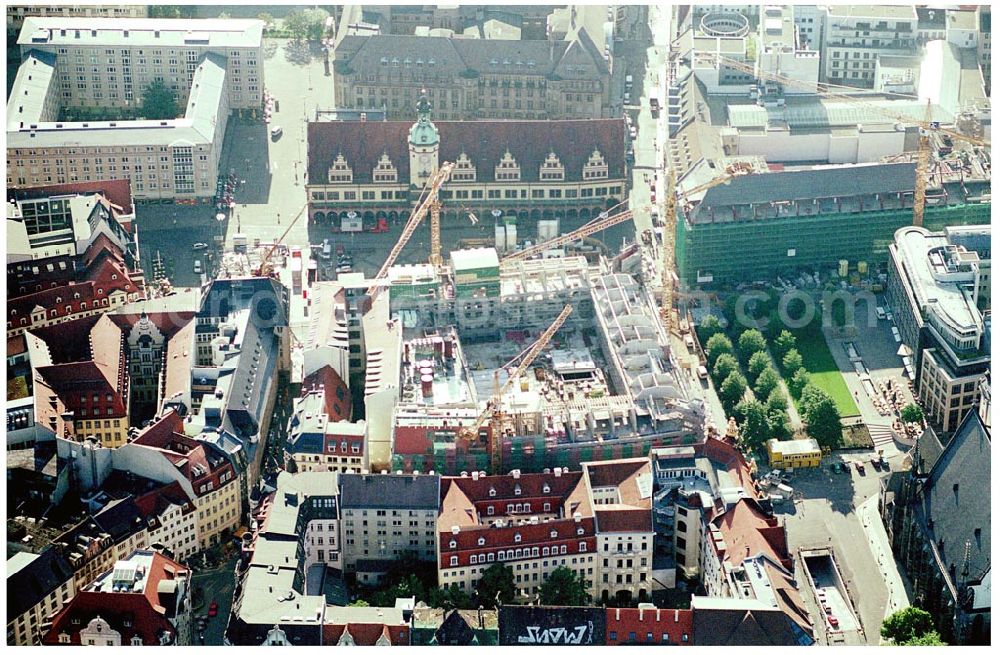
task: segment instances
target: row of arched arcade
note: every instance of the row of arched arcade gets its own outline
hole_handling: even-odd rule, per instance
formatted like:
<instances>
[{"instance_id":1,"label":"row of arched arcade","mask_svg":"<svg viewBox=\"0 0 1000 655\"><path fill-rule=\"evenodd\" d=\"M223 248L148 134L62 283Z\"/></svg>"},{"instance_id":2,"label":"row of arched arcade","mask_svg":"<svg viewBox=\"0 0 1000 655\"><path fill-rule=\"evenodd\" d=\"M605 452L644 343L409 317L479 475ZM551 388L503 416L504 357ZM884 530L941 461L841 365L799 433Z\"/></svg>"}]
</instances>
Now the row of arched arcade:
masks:
<instances>
[{"instance_id":1,"label":"row of arched arcade","mask_svg":"<svg viewBox=\"0 0 1000 655\"><path fill-rule=\"evenodd\" d=\"M588 221L599 216L602 212L616 204L612 199L605 207L597 206L591 207L514 209L504 210L504 216L516 216L519 222L530 222L553 219L566 220L571 223ZM475 214L477 222L488 224L492 222L492 215L490 209L460 207L450 207L442 209L442 220L446 225L469 221L469 214ZM385 220L391 225L406 221L412 213L408 209L396 210L354 209L357 218L361 218L366 225L375 223L380 220ZM318 207L310 209L310 217L313 222L320 225L333 225L349 218L351 210L341 209L327 209Z\"/></svg>"}]
</instances>

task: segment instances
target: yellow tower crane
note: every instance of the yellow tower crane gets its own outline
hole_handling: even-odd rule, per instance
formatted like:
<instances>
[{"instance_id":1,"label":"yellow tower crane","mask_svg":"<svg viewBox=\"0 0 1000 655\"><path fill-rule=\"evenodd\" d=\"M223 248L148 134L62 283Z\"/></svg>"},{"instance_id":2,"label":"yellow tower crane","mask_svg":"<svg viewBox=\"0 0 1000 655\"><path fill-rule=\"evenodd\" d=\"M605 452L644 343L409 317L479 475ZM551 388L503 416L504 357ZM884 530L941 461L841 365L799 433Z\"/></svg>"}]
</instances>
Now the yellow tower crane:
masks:
<instances>
[{"instance_id":1,"label":"yellow tower crane","mask_svg":"<svg viewBox=\"0 0 1000 655\"><path fill-rule=\"evenodd\" d=\"M493 394L486 406L471 426L464 427L457 434L460 439L471 441L477 440L480 430L489 419L491 424L488 440L488 448L490 455L491 472L498 475L503 473L502 458L503 434L505 416L502 409L502 399L547 345L555 334L563 325L573 310L573 306L567 304L553 322L520 357L520 363L503 385L495 384Z\"/></svg>"},{"instance_id":2,"label":"yellow tower crane","mask_svg":"<svg viewBox=\"0 0 1000 655\"><path fill-rule=\"evenodd\" d=\"M754 66L726 57L718 56L719 63L753 76L770 80L786 85L804 87L818 96L856 105L862 105L872 111L899 122L918 126L921 130L917 154L917 162L914 189L914 201L913 224L918 227L923 225L926 202L926 188L930 172L931 154L931 145L930 134L933 132L988 149L991 145L989 141L941 127L938 123L932 120L931 105L929 99L923 120L899 114L889 109L875 104L866 98L838 93L828 89L833 87L856 91L858 90L825 83L827 90L820 90L815 83L794 79L783 75L754 70Z\"/></svg>"},{"instance_id":3,"label":"yellow tower crane","mask_svg":"<svg viewBox=\"0 0 1000 655\"><path fill-rule=\"evenodd\" d=\"M677 199L676 178L674 169L670 168L668 174L667 191L662 242L663 256L663 267L661 273L661 315L664 327L668 334L675 330L676 325L673 320L673 314L675 270L675 244L677 224ZM708 182L683 191L684 196L693 195L730 182L735 178L750 173L745 169L732 167L723 175Z\"/></svg>"},{"instance_id":4,"label":"yellow tower crane","mask_svg":"<svg viewBox=\"0 0 1000 655\"><path fill-rule=\"evenodd\" d=\"M524 260L549 250L584 238L597 232L604 230L632 219L633 213L629 210L608 216L610 212L625 203L621 203L615 207L573 231L553 238L524 249L510 253L502 258L502 262L511 262Z\"/></svg>"},{"instance_id":5,"label":"yellow tower crane","mask_svg":"<svg viewBox=\"0 0 1000 655\"><path fill-rule=\"evenodd\" d=\"M454 163L444 162L429 178L422 192L417 208L409 218L397 242L391 250L385 261L374 278L375 281L366 293L374 299L379 291L380 283L388 276L388 272L419 225L428 212L432 212L432 233L431 256L436 255L440 262L440 208L438 204L436 214L437 220L435 221L433 208L437 204L438 193L454 167Z\"/></svg>"}]
</instances>

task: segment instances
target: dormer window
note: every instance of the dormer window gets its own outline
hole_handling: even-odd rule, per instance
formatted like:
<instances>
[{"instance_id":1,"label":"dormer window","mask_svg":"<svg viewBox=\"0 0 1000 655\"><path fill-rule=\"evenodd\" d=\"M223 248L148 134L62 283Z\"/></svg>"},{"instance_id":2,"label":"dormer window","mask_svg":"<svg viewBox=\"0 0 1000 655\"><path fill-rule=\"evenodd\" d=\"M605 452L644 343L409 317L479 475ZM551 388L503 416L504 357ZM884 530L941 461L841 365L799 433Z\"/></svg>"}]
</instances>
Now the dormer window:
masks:
<instances>
[{"instance_id":1,"label":"dormer window","mask_svg":"<svg viewBox=\"0 0 1000 655\"><path fill-rule=\"evenodd\" d=\"M584 533L584 528L580 527L578 528L577 529L577 534L579 535L583 535Z\"/></svg>"},{"instance_id":2,"label":"dormer window","mask_svg":"<svg viewBox=\"0 0 1000 655\"><path fill-rule=\"evenodd\" d=\"M455 540L451 540L449 543L449 547L453 549L457 547L457 543Z\"/></svg>"},{"instance_id":3,"label":"dormer window","mask_svg":"<svg viewBox=\"0 0 1000 655\"><path fill-rule=\"evenodd\" d=\"M328 172L328 179L330 183L353 183L353 174L351 169L347 164L342 154L338 155Z\"/></svg>"},{"instance_id":4,"label":"dormer window","mask_svg":"<svg viewBox=\"0 0 1000 655\"><path fill-rule=\"evenodd\" d=\"M543 493L550 493L551 489L549 485L547 483L543 485Z\"/></svg>"},{"instance_id":5,"label":"dormer window","mask_svg":"<svg viewBox=\"0 0 1000 655\"><path fill-rule=\"evenodd\" d=\"M495 488L491 487L489 490L489 496L491 497L495 497L497 494L497 492Z\"/></svg>"},{"instance_id":6,"label":"dormer window","mask_svg":"<svg viewBox=\"0 0 1000 655\"><path fill-rule=\"evenodd\" d=\"M468 157L466 153L462 152L455 162L455 166L450 176L450 181L459 181L476 182L476 171L475 167Z\"/></svg>"},{"instance_id":7,"label":"dormer window","mask_svg":"<svg viewBox=\"0 0 1000 655\"><path fill-rule=\"evenodd\" d=\"M550 530L550 538L554 539L557 538L558 534L556 530L552 530L551 532Z\"/></svg>"},{"instance_id":8,"label":"dormer window","mask_svg":"<svg viewBox=\"0 0 1000 655\"><path fill-rule=\"evenodd\" d=\"M520 543L522 539L520 533L515 533L514 538L515 543Z\"/></svg>"},{"instance_id":9,"label":"dormer window","mask_svg":"<svg viewBox=\"0 0 1000 655\"><path fill-rule=\"evenodd\" d=\"M515 496L520 496L522 491L520 486L519 485L515 485L514 492Z\"/></svg>"},{"instance_id":10,"label":"dormer window","mask_svg":"<svg viewBox=\"0 0 1000 655\"><path fill-rule=\"evenodd\" d=\"M539 178L542 181L564 181L565 177L565 169L562 165L559 159L554 152L550 152L545 161L540 167Z\"/></svg>"},{"instance_id":11,"label":"dormer window","mask_svg":"<svg viewBox=\"0 0 1000 655\"><path fill-rule=\"evenodd\" d=\"M373 178L374 182L393 183L397 182L398 178L398 174L397 170L393 165L387 154L383 153L377 165L373 171Z\"/></svg>"},{"instance_id":12,"label":"dormer window","mask_svg":"<svg viewBox=\"0 0 1000 655\"><path fill-rule=\"evenodd\" d=\"M500 162L495 168L495 179L498 181L520 181L521 177L520 167L519 166L509 151L507 150Z\"/></svg>"},{"instance_id":13,"label":"dormer window","mask_svg":"<svg viewBox=\"0 0 1000 655\"><path fill-rule=\"evenodd\" d=\"M485 541L486 541L484 537L479 537L479 538L477 542L479 546L481 546L485 545Z\"/></svg>"},{"instance_id":14,"label":"dormer window","mask_svg":"<svg viewBox=\"0 0 1000 655\"><path fill-rule=\"evenodd\" d=\"M605 159L598 150L594 150L583 168L583 180L589 180L608 179L608 166Z\"/></svg>"}]
</instances>

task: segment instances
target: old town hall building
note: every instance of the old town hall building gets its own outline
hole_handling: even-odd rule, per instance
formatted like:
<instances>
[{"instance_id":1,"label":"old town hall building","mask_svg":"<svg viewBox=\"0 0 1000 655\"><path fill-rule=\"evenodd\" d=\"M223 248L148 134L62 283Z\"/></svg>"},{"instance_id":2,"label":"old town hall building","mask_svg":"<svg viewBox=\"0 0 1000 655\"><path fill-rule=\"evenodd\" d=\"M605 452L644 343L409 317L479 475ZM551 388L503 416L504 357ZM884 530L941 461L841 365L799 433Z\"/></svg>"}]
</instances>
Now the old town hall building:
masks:
<instances>
[{"instance_id":1,"label":"old town hall building","mask_svg":"<svg viewBox=\"0 0 1000 655\"><path fill-rule=\"evenodd\" d=\"M368 225L382 218L392 221L408 218L427 179L444 162L456 163L449 180L440 191L444 225L460 220L468 223L467 212L488 216L497 209L506 217L515 217L532 236L535 221L546 218L565 219L571 223L591 218L626 199L625 128L621 119L542 121L430 121L430 102L421 97L416 123L397 121L337 121L313 122L308 125L308 171L307 186L310 221L337 226L353 211Z\"/></svg>"}]
</instances>

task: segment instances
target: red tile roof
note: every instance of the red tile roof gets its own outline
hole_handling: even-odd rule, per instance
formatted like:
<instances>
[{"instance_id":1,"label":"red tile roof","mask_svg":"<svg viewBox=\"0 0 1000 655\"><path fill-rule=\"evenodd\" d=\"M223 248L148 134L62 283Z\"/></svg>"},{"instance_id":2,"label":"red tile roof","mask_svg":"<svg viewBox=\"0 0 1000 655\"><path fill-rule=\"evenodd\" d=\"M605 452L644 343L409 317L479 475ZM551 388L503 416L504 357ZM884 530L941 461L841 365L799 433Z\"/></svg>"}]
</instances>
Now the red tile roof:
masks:
<instances>
[{"instance_id":1,"label":"red tile roof","mask_svg":"<svg viewBox=\"0 0 1000 655\"><path fill-rule=\"evenodd\" d=\"M709 436L703 443L695 446L696 452L726 467L729 472L740 482L744 489L750 497L757 498L760 494L753 480L748 462L737 448L727 441Z\"/></svg>"},{"instance_id":2,"label":"red tile roof","mask_svg":"<svg viewBox=\"0 0 1000 655\"><path fill-rule=\"evenodd\" d=\"M624 508L619 505L611 509L602 509L599 504L595 510L598 531L602 533L613 532L622 532L633 533L644 532L648 533L653 531L651 509L640 509Z\"/></svg>"},{"instance_id":3,"label":"red tile roof","mask_svg":"<svg viewBox=\"0 0 1000 655\"><path fill-rule=\"evenodd\" d=\"M56 615L48 632L42 639L43 645L59 645L59 634L69 634L71 645L83 645L80 638L80 630L85 629L91 620L98 617L108 622L112 628L121 633L122 645L127 646L135 636L141 637L143 645L160 645L160 634L169 633L172 641L176 639L177 630L160 604L158 585L162 580L175 579L180 572L186 572L187 568L155 552L145 578L145 585L142 592L131 593L125 592L81 591Z\"/></svg>"},{"instance_id":4,"label":"red tile roof","mask_svg":"<svg viewBox=\"0 0 1000 655\"><path fill-rule=\"evenodd\" d=\"M302 396L322 387L324 395L324 409L329 422L344 421L350 421L352 412L352 400L349 388L333 367L327 365L313 372L302 381Z\"/></svg>"},{"instance_id":5,"label":"red tile roof","mask_svg":"<svg viewBox=\"0 0 1000 655\"><path fill-rule=\"evenodd\" d=\"M7 338L7 357L10 358L27 352L27 343L24 335L22 334L17 336Z\"/></svg>"},{"instance_id":6,"label":"red tile roof","mask_svg":"<svg viewBox=\"0 0 1000 655\"><path fill-rule=\"evenodd\" d=\"M628 608L606 608L606 645L619 645L629 643L646 643L662 645L668 643L672 645L693 645L693 609ZM629 639L630 632L635 634L635 642ZM652 632L652 641L647 640L647 634ZM668 640L663 639L664 634L668 635Z\"/></svg>"},{"instance_id":7,"label":"red tile roof","mask_svg":"<svg viewBox=\"0 0 1000 655\"><path fill-rule=\"evenodd\" d=\"M583 166L596 149L608 164L608 180L625 178L624 153L624 121L620 119L592 119L587 120L519 121L434 121L440 136L440 161L455 162L463 152L476 167L478 184L493 180L495 168L508 150L521 168L521 181L538 182L540 167L551 151L556 154L564 167L567 181L582 180ZM340 154L352 169L354 183L371 182L374 168L385 153L398 170L398 179L402 182L410 180L408 138L413 121L370 121L366 122L331 121L308 123L309 184L326 184L330 167Z\"/></svg>"},{"instance_id":8,"label":"red tile roof","mask_svg":"<svg viewBox=\"0 0 1000 655\"><path fill-rule=\"evenodd\" d=\"M743 498L714 521L723 535L726 547L726 551L721 559L731 561L734 565L746 558L764 554L790 570L793 565L788 549L785 531L775 517L766 515L755 500Z\"/></svg>"},{"instance_id":9,"label":"red tile roof","mask_svg":"<svg viewBox=\"0 0 1000 655\"><path fill-rule=\"evenodd\" d=\"M134 206L131 191L130 181L125 179L70 183L13 189L8 189L8 199L17 199L42 198L51 196L99 193L116 206L125 214L134 214Z\"/></svg>"},{"instance_id":10,"label":"red tile roof","mask_svg":"<svg viewBox=\"0 0 1000 655\"><path fill-rule=\"evenodd\" d=\"M596 548L595 523L593 518L581 518L579 522L572 518L547 521L541 521L536 524L510 525L499 527L480 526L462 529L456 534L449 529L439 529L440 569L463 567L471 564L470 557L500 550L513 550L539 546L539 554L543 547L566 546L566 554L578 554L581 541L586 544L586 552L593 553ZM458 556L458 564L451 565L451 556ZM523 555L520 559L546 556ZM453 541L457 542L455 549L449 544ZM483 544L478 543L483 538Z\"/></svg>"},{"instance_id":11,"label":"red tile roof","mask_svg":"<svg viewBox=\"0 0 1000 655\"><path fill-rule=\"evenodd\" d=\"M189 480L196 495L200 496L215 490L227 483L235 483L232 466L226 459L210 453L209 448L205 443L188 437L180 432L183 428L183 421L174 411L169 411L137 435L132 444L156 450L169 460L181 474ZM212 490L202 490L202 486L212 482ZM221 483L221 476L230 473L226 483ZM200 467L201 473L195 473L195 467Z\"/></svg>"},{"instance_id":12,"label":"red tile roof","mask_svg":"<svg viewBox=\"0 0 1000 655\"><path fill-rule=\"evenodd\" d=\"M361 623L335 624L323 624L322 629L322 645L337 645L346 629L356 646L374 646L383 635L395 646L408 646L410 642L410 630L408 625L393 625Z\"/></svg>"}]
</instances>

